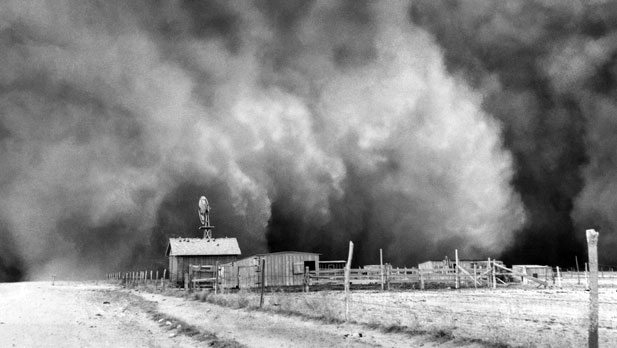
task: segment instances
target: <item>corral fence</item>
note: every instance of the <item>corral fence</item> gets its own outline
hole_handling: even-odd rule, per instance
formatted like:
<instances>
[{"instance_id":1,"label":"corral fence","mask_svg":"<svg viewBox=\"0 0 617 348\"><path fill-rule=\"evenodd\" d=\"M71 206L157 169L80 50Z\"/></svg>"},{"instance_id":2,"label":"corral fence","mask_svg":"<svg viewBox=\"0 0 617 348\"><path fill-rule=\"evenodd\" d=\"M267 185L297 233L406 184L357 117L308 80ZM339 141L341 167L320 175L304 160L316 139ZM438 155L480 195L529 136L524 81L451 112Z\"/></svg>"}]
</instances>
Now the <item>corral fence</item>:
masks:
<instances>
[{"instance_id":1,"label":"corral fence","mask_svg":"<svg viewBox=\"0 0 617 348\"><path fill-rule=\"evenodd\" d=\"M489 269L471 269L462 271L455 268L448 268L435 272L413 268L394 267L388 264L378 267L349 269L349 281L351 289L377 289L381 287L385 290L408 289L469 288L492 288L514 284L523 283L525 279L535 278L531 283L539 287L559 287L563 284L570 284L574 281L578 284L587 284L588 276L586 272L562 271L555 267L548 273L539 278L532 275L518 275L511 270L497 264ZM189 265L189 271L185 277L187 281L179 285L170 283L167 269L108 273L106 278L127 286L148 285L155 285L159 287L181 287L187 290L204 288L218 290L261 289L261 272L259 264L250 270L241 268L236 274L227 273L224 265ZM280 275L268 275L264 280L264 287L268 289L286 289L292 291L304 291L342 289L345 284L345 269L320 269L316 270L305 270L302 274ZM617 268L608 268L598 273L599 281L617 279Z\"/></svg>"},{"instance_id":2,"label":"corral fence","mask_svg":"<svg viewBox=\"0 0 617 348\"><path fill-rule=\"evenodd\" d=\"M561 275L558 266L555 272L545 272L540 276L505 267L497 261L489 259L483 268L476 267L469 269L455 263L453 267L443 268L437 271L414 268L405 268L393 267L387 264L375 267L349 270L349 278L350 286L381 285L382 289L403 288L416 288L420 289L433 288L492 288L513 283L533 283L539 286L548 287L559 282ZM320 270L308 272L307 286L343 286L345 281L345 270Z\"/></svg>"}]
</instances>

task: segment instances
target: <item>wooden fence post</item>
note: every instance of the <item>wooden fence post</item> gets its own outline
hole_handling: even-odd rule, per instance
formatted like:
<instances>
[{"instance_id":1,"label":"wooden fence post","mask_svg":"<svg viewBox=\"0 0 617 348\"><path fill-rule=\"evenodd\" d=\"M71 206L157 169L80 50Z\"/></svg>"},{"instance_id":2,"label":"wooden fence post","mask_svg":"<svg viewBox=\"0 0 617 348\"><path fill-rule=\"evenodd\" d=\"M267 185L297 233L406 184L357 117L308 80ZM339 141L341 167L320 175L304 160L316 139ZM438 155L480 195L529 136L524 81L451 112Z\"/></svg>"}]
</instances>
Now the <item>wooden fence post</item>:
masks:
<instances>
[{"instance_id":1,"label":"wooden fence post","mask_svg":"<svg viewBox=\"0 0 617 348\"><path fill-rule=\"evenodd\" d=\"M383 253L381 247L380 250L380 267L381 285L381 289L383 292L384 288L384 278Z\"/></svg>"},{"instance_id":2,"label":"wooden fence post","mask_svg":"<svg viewBox=\"0 0 617 348\"><path fill-rule=\"evenodd\" d=\"M303 285L303 292L304 292L308 293L309 291L310 273L309 267L305 267L304 274Z\"/></svg>"},{"instance_id":3,"label":"wooden fence post","mask_svg":"<svg viewBox=\"0 0 617 348\"><path fill-rule=\"evenodd\" d=\"M260 273L261 279L261 285L260 304L260 308L262 308L264 300L265 279L265 259L264 257L261 261L261 275Z\"/></svg>"},{"instance_id":4,"label":"wooden fence post","mask_svg":"<svg viewBox=\"0 0 617 348\"><path fill-rule=\"evenodd\" d=\"M495 259L493 259L492 262L492 273L493 289L496 289L497 286L496 275Z\"/></svg>"},{"instance_id":5,"label":"wooden fence post","mask_svg":"<svg viewBox=\"0 0 617 348\"><path fill-rule=\"evenodd\" d=\"M490 289L491 287L491 282L490 267L491 263L490 262L490 258L488 258L487 269L487 273L486 271L487 277L487 285Z\"/></svg>"},{"instance_id":6,"label":"wooden fence post","mask_svg":"<svg viewBox=\"0 0 617 348\"><path fill-rule=\"evenodd\" d=\"M386 267L386 286L387 290L390 290L391 276L392 272L392 268L390 264L387 264Z\"/></svg>"},{"instance_id":7,"label":"wooden fence post","mask_svg":"<svg viewBox=\"0 0 617 348\"><path fill-rule=\"evenodd\" d=\"M580 273L578 261L577 257L575 254L576 269L577 273L577 277L578 281L577 284L580 285Z\"/></svg>"},{"instance_id":8,"label":"wooden fence post","mask_svg":"<svg viewBox=\"0 0 617 348\"><path fill-rule=\"evenodd\" d=\"M187 271L184 275L184 291L187 292L188 292L189 288L189 274Z\"/></svg>"},{"instance_id":9,"label":"wooden fence post","mask_svg":"<svg viewBox=\"0 0 617 348\"><path fill-rule=\"evenodd\" d=\"M473 265L473 269L474 275L473 273L474 285L474 289L477 289L477 266L475 262Z\"/></svg>"},{"instance_id":10,"label":"wooden fence post","mask_svg":"<svg viewBox=\"0 0 617 348\"><path fill-rule=\"evenodd\" d=\"M590 313L588 345L589 348L598 348L599 344L598 329L598 314L599 310L598 299L598 258L597 251L598 237L599 233L593 229L586 230L586 235L588 246L588 251L590 278L589 285L590 283Z\"/></svg>"},{"instance_id":11,"label":"wooden fence post","mask_svg":"<svg viewBox=\"0 0 617 348\"><path fill-rule=\"evenodd\" d=\"M217 260L215 263L214 277L215 277L214 289L214 293L217 294L218 294L219 282L219 263Z\"/></svg>"},{"instance_id":12,"label":"wooden fence post","mask_svg":"<svg viewBox=\"0 0 617 348\"><path fill-rule=\"evenodd\" d=\"M555 267L557 268L557 284L559 288L562 288L561 275L559 266Z\"/></svg>"},{"instance_id":13,"label":"wooden fence post","mask_svg":"<svg viewBox=\"0 0 617 348\"><path fill-rule=\"evenodd\" d=\"M455 288L458 289L459 289L460 285L459 270L459 262L458 253L458 249L455 249L455 264L456 262L455 271Z\"/></svg>"},{"instance_id":14,"label":"wooden fence post","mask_svg":"<svg viewBox=\"0 0 617 348\"><path fill-rule=\"evenodd\" d=\"M345 287L344 285L345 291L345 321L348 321L349 317L349 313L350 281L350 269L352 260L353 252L353 248L354 244L351 240L349 243L349 251L347 263L345 269Z\"/></svg>"},{"instance_id":15,"label":"wooden fence post","mask_svg":"<svg viewBox=\"0 0 617 348\"><path fill-rule=\"evenodd\" d=\"M424 279L422 270L420 268L419 272L420 284L420 289L423 290L425 289L425 281Z\"/></svg>"},{"instance_id":16,"label":"wooden fence post","mask_svg":"<svg viewBox=\"0 0 617 348\"><path fill-rule=\"evenodd\" d=\"M585 263L585 278L586 286L586 290L589 290L590 288L589 282L588 267L588 263Z\"/></svg>"}]
</instances>

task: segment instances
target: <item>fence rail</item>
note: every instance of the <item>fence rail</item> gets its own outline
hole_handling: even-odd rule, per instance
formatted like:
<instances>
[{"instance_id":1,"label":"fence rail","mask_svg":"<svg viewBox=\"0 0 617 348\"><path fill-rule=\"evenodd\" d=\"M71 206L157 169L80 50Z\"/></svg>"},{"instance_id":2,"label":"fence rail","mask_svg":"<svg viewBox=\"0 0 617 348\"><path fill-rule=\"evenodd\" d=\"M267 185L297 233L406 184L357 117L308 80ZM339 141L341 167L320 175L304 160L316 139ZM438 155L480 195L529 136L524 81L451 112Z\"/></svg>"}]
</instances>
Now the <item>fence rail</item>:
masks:
<instances>
[{"instance_id":1,"label":"fence rail","mask_svg":"<svg viewBox=\"0 0 617 348\"><path fill-rule=\"evenodd\" d=\"M350 282L352 286L379 285L383 282L384 288L399 287L413 287L422 289L428 287L456 287L458 279L459 287L491 287L521 282L521 276L508 271L502 270L499 266L492 269L465 270L457 273L455 269L445 269L438 272L430 272L413 268L397 268L386 265L382 270L378 268L364 269L350 269ZM257 288L261 287L259 271L254 274L241 272L232 276L234 281L230 280L229 275L223 274L221 266L208 266L192 265L189 269L189 281L188 288L209 288L213 289L246 288ZM164 269L163 271L138 271L110 273L106 275L107 279L118 281L125 285L140 285L149 284L161 286L175 286L179 284L170 284L168 271ZM345 277L343 269L322 269L309 272L303 275L304 283L298 286L306 287L317 286L344 286ZM547 286L558 286L563 282L571 285L573 280L583 285L587 284L585 272L568 271L560 272L557 279L557 272L552 271L554 276L545 276L534 281ZM598 272L599 281L617 286L617 271ZM278 279L275 284L285 284L287 278L293 278L300 275L292 275L268 276L268 280ZM496 279L493 286L493 274ZM266 282L265 287L272 287Z\"/></svg>"}]
</instances>

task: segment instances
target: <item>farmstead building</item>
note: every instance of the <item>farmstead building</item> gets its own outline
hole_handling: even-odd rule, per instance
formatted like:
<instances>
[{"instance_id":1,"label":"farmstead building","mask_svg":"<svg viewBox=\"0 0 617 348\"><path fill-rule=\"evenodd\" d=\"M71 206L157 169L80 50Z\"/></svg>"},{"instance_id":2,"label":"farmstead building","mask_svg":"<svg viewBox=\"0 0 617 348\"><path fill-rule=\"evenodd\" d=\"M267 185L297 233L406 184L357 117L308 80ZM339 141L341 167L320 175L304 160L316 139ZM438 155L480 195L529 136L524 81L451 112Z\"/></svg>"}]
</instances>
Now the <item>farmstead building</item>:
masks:
<instances>
[{"instance_id":1,"label":"farmstead building","mask_svg":"<svg viewBox=\"0 0 617 348\"><path fill-rule=\"evenodd\" d=\"M268 287L277 286L298 286L303 284L305 270L315 271L319 269L319 254L313 253L293 251L285 251L265 254L261 254L241 259L221 266L222 285L226 288L254 288L261 285L262 262L265 262L264 286Z\"/></svg>"},{"instance_id":2,"label":"farmstead building","mask_svg":"<svg viewBox=\"0 0 617 348\"><path fill-rule=\"evenodd\" d=\"M189 272L189 265L212 265L228 263L236 260L241 254L241 252L236 238L170 238L166 251L166 255L169 259L170 278L171 283L182 283L184 280L184 275Z\"/></svg>"}]
</instances>

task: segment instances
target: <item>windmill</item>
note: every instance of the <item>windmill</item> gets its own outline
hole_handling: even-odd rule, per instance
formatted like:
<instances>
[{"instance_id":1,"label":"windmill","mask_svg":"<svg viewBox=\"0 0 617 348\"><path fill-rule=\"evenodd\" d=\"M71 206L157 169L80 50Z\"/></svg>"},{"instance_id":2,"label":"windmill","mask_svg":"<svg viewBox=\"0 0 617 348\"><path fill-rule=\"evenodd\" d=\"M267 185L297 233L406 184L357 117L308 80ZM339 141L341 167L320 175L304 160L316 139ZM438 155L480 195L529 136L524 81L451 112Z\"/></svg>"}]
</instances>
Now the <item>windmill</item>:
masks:
<instances>
[{"instance_id":1,"label":"windmill","mask_svg":"<svg viewBox=\"0 0 617 348\"><path fill-rule=\"evenodd\" d=\"M208 200L205 196L201 196L199 200L198 207L198 212L200 220L202 225L198 228L201 230L204 229L204 238L209 239L213 237L211 232L214 227L210 225L210 221L209 216L210 208Z\"/></svg>"}]
</instances>

